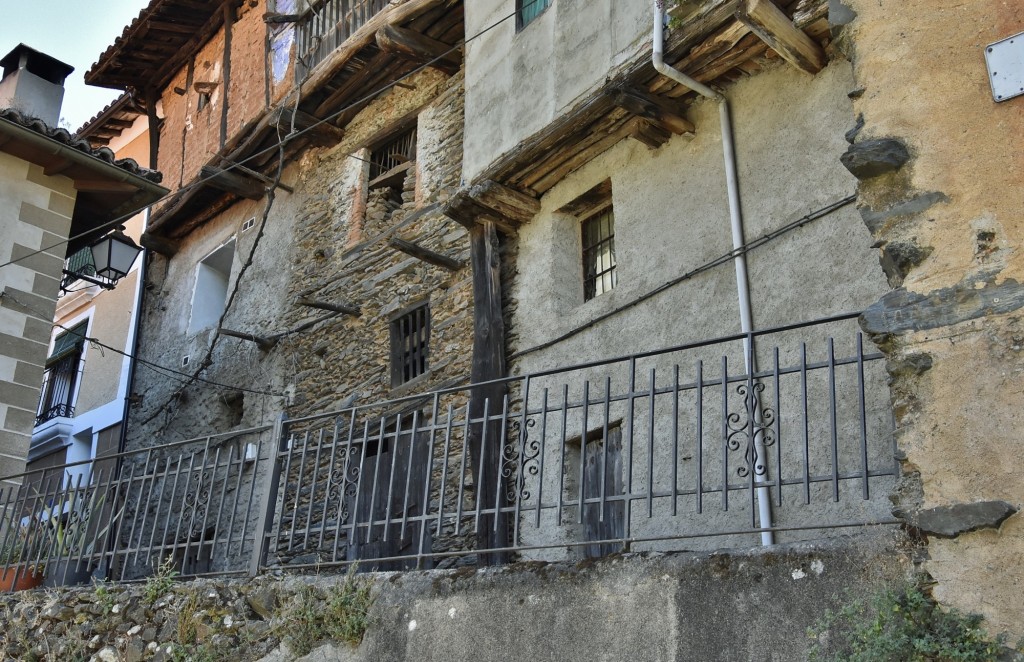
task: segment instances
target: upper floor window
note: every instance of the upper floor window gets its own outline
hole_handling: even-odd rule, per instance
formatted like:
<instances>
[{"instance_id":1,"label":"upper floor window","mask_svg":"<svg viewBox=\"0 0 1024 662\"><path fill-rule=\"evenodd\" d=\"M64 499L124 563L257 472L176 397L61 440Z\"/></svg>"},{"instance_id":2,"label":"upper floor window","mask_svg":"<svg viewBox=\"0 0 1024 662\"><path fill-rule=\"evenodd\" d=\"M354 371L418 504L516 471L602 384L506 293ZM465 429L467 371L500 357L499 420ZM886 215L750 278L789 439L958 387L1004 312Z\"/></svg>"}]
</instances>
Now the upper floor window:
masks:
<instances>
[{"instance_id":1,"label":"upper floor window","mask_svg":"<svg viewBox=\"0 0 1024 662\"><path fill-rule=\"evenodd\" d=\"M216 325L225 309L235 249L235 240L231 241L213 252L200 262L197 268L196 281L192 299L191 313L188 326L188 332L193 333Z\"/></svg>"},{"instance_id":2,"label":"upper floor window","mask_svg":"<svg viewBox=\"0 0 1024 662\"><path fill-rule=\"evenodd\" d=\"M613 289L617 284L614 236L614 210L609 206L583 221L582 228L582 256L584 279L584 300L589 300Z\"/></svg>"},{"instance_id":3,"label":"upper floor window","mask_svg":"<svg viewBox=\"0 0 1024 662\"><path fill-rule=\"evenodd\" d=\"M426 373L428 364L430 327L429 303L424 303L392 320L390 329L392 376L392 387L404 384Z\"/></svg>"},{"instance_id":4,"label":"upper floor window","mask_svg":"<svg viewBox=\"0 0 1024 662\"><path fill-rule=\"evenodd\" d=\"M516 20L517 30L521 30L543 12L550 4L552 0L516 0Z\"/></svg>"},{"instance_id":5,"label":"upper floor window","mask_svg":"<svg viewBox=\"0 0 1024 662\"><path fill-rule=\"evenodd\" d=\"M417 129L414 125L392 136L371 149L369 155L369 181L368 185L365 229L370 235L374 235L386 229L392 220L393 214L407 203L415 201L416 185Z\"/></svg>"},{"instance_id":6,"label":"upper floor window","mask_svg":"<svg viewBox=\"0 0 1024 662\"><path fill-rule=\"evenodd\" d=\"M46 362L40 401L36 421L36 426L57 417L72 417L74 413L74 402L88 322L83 322L56 337L53 351Z\"/></svg>"}]
</instances>

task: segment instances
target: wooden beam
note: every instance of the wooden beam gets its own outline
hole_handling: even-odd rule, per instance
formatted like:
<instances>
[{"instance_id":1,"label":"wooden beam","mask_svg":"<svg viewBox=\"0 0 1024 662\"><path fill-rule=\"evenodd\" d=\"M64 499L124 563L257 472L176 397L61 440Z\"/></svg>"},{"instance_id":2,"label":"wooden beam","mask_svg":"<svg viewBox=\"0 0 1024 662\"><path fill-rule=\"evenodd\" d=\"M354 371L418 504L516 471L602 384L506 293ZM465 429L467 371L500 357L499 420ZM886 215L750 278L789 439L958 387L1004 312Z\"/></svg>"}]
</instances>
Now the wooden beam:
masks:
<instances>
[{"instance_id":1,"label":"wooden beam","mask_svg":"<svg viewBox=\"0 0 1024 662\"><path fill-rule=\"evenodd\" d=\"M468 419L476 422L469 426L467 440L471 454L476 498L487 508L499 507L496 522L493 515L486 515L477 530L477 549L507 548L509 537L507 513L500 512L500 508L506 505L506 485L500 474L505 435L499 419L494 418L502 409L507 390L506 383L500 382L471 387ZM474 224L469 231L471 259L473 272L474 321L473 354L471 366L471 384L489 382L506 376L504 353L505 338L501 299L501 265L496 224L483 220ZM507 560L508 553L480 552L477 563L484 565L500 564ZM489 420L482 419L486 413Z\"/></svg>"},{"instance_id":2,"label":"wooden beam","mask_svg":"<svg viewBox=\"0 0 1024 662\"><path fill-rule=\"evenodd\" d=\"M735 16L784 59L799 69L813 75L820 71L827 63L827 58L822 48L801 30L770 0L743 0Z\"/></svg>"},{"instance_id":3,"label":"wooden beam","mask_svg":"<svg viewBox=\"0 0 1024 662\"><path fill-rule=\"evenodd\" d=\"M300 98L308 98L317 93L324 84L332 79L353 57L367 46L375 42L376 32L386 25L401 25L429 11L439 7L452 7L457 4L457 0L410 0L400 5L392 4L376 14L359 28L339 47L332 52L330 56L314 68L307 79L302 84L300 90Z\"/></svg>"},{"instance_id":4,"label":"wooden beam","mask_svg":"<svg viewBox=\"0 0 1024 662\"><path fill-rule=\"evenodd\" d=\"M266 192L266 184L248 176L235 172L231 172L208 166L202 166L199 177L208 185L250 200L258 200L263 198Z\"/></svg>"},{"instance_id":5,"label":"wooden beam","mask_svg":"<svg viewBox=\"0 0 1024 662\"><path fill-rule=\"evenodd\" d=\"M268 12L263 15L263 23L272 24L280 24L295 23L301 18L301 14L285 14Z\"/></svg>"},{"instance_id":6,"label":"wooden beam","mask_svg":"<svg viewBox=\"0 0 1024 662\"><path fill-rule=\"evenodd\" d=\"M630 137L644 144L653 149L659 148L669 141L672 134L667 130L643 118L637 117L631 121Z\"/></svg>"},{"instance_id":7,"label":"wooden beam","mask_svg":"<svg viewBox=\"0 0 1024 662\"><path fill-rule=\"evenodd\" d=\"M362 314L359 307L348 304L338 304L304 297L300 297L296 302L298 305L340 313L358 317Z\"/></svg>"},{"instance_id":8,"label":"wooden beam","mask_svg":"<svg viewBox=\"0 0 1024 662\"><path fill-rule=\"evenodd\" d=\"M522 224L531 220L540 210L540 202L534 198L491 180L486 180L470 188L470 194L473 199L496 214L499 218L506 219L517 224Z\"/></svg>"},{"instance_id":9,"label":"wooden beam","mask_svg":"<svg viewBox=\"0 0 1024 662\"><path fill-rule=\"evenodd\" d=\"M295 130L304 132L306 136L318 144L327 147L334 146L344 138L345 131L326 121L322 121L316 117L307 113L289 106L284 106L275 113L272 123L286 133L291 132L293 125Z\"/></svg>"},{"instance_id":10,"label":"wooden beam","mask_svg":"<svg viewBox=\"0 0 1024 662\"><path fill-rule=\"evenodd\" d=\"M174 257L180 249L180 242L175 240L145 232L140 236L140 244L144 247L168 258Z\"/></svg>"},{"instance_id":11,"label":"wooden beam","mask_svg":"<svg viewBox=\"0 0 1024 662\"><path fill-rule=\"evenodd\" d=\"M376 32L376 41L381 51L421 64L428 64L453 76L459 70L461 62L461 54L457 49L453 50L452 46L412 30L393 25L387 25Z\"/></svg>"},{"instance_id":12,"label":"wooden beam","mask_svg":"<svg viewBox=\"0 0 1024 662\"><path fill-rule=\"evenodd\" d=\"M261 351L268 352L276 346L277 342L277 338L267 338L243 332L236 331L222 327L218 332L223 335L250 341L255 343Z\"/></svg>"},{"instance_id":13,"label":"wooden beam","mask_svg":"<svg viewBox=\"0 0 1024 662\"><path fill-rule=\"evenodd\" d=\"M408 171L414 168L416 164L414 161L407 161L396 166L368 183L368 190L379 188L401 185L405 180Z\"/></svg>"},{"instance_id":14,"label":"wooden beam","mask_svg":"<svg viewBox=\"0 0 1024 662\"><path fill-rule=\"evenodd\" d=\"M619 89L614 98L615 104L634 115L645 119L677 135L692 134L696 131L694 125L683 117L680 110L671 101L630 88L624 87Z\"/></svg>"},{"instance_id":15,"label":"wooden beam","mask_svg":"<svg viewBox=\"0 0 1024 662\"><path fill-rule=\"evenodd\" d=\"M460 269L464 266L463 262L431 250L412 242L407 241L393 236L388 242L390 246L404 253L417 258L423 261L446 269L450 271L456 271Z\"/></svg>"}]
</instances>

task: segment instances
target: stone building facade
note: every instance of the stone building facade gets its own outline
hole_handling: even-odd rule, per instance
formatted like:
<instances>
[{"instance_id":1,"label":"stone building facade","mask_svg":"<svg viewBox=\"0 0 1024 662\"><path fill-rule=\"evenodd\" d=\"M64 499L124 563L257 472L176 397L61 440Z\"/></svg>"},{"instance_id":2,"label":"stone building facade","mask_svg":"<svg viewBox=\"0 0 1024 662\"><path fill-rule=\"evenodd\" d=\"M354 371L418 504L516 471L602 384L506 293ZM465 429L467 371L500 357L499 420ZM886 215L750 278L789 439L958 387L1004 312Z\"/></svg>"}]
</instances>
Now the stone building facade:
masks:
<instances>
[{"instance_id":1,"label":"stone building facade","mask_svg":"<svg viewBox=\"0 0 1024 662\"><path fill-rule=\"evenodd\" d=\"M390 452L390 485L403 462L417 463L407 423L428 427L429 467L444 466L423 495L441 525L432 549L473 545L459 519L469 514L479 544L524 546L538 558L580 558L620 551L785 542L873 525L900 527L922 546L917 558L944 603L984 614L994 631L1020 635L1020 491L1015 446L1019 242L1022 98L995 100L985 78L984 47L1023 29L1022 9L1001 0L973 3L710 0L678 3L665 31L642 3L594 2L584 12L567 0L486 0L462 5L412 0L376 8L362 28L312 41L294 17L311 15L302 3L228 3L197 18L196 36L153 46L141 34L175 3L154 4L94 69L96 81L134 85L163 107L159 165L177 173L178 191L156 211L146 242L152 251L141 356L185 374L140 380L131 417L133 448L217 432L263 434L283 411L280 490L265 495L281 516L264 564L314 567L340 539L373 529L342 529L360 502L347 500L350 467L335 473L330 462L353 451L322 439L352 438L377 475ZM435 444L449 402L466 424ZM162 66L131 55L156 47L178 54ZM464 65L437 50L466 37ZM413 73L409 52L436 65ZM425 310L429 311L429 352L421 354Z\"/></svg>"},{"instance_id":2,"label":"stone building facade","mask_svg":"<svg viewBox=\"0 0 1024 662\"><path fill-rule=\"evenodd\" d=\"M159 184L159 174L142 169L132 158L118 159L110 149L94 149L88 142L74 139L66 130L54 129L63 95L63 82L71 67L21 44L3 58L4 77L0 89L0 167L2 171L0 226L3 241L0 273L3 362L0 404L0 475L7 476L24 472L40 403L40 390L52 338L52 325L65 267L65 259L111 228L111 221L125 218L167 192ZM11 485L5 482L7 500L12 500Z\"/></svg>"},{"instance_id":3,"label":"stone building facade","mask_svg":"<svg viewBox=\"0 0 1024 662\"><path fill-rule=\"evenodd\" d=\"M138 355L145 364L169 367L171 372L141 368L135 378L126 450L132 452L179 440L221 434L215 448L190 445L185 450L237 458L248 452L231 431L257 430L267 454L275 451L266 428L285 415L291 421L357 406L378 416L410 415L415 405L375 408L373 404L469 381L473 318L466 230L440 211L461 180L463 87L457 53L432 67L381 48L377 33L384 29L417 31L450 45L462 38L460 3L422 1L392 4L352 26L344 45L314 67L299 45L319 9L285 3L229 3L200 17L183 5L152 3L89 73L92 83L130 85L140 97L156 99L157 163L175 190L154 209L142 244L150 248ZM201 43L179 35L174 70L161 63L126 71L113 65L149 48L147 25L158 31L162 20L200 20ZM174 496L160 499L130 498L125 518L140 522L135 538L161 545L165 520L188 518ZM227 530L194 529L197 558L181 559L183 570L216 569L252 555L251 539L230 559L209 559L211 546L228 540ZM286 475L279 510L287 514L300 498L303 514L311 510L309 496L291 484L302 476L297 462ZM167 458L132 455L135 471L157 481ZM305 547L272 558L300 563L321 551ZM165 485L172 495L195 489L185 478ZM271 18L294 9L304 18L281 24ZM255 513L259 492L244 497ZM226 498L246 490L232 485ZM262 462L256 476L268 482ZM283 141L293 131L305 137Z\"/></svg>"}]
</instances>

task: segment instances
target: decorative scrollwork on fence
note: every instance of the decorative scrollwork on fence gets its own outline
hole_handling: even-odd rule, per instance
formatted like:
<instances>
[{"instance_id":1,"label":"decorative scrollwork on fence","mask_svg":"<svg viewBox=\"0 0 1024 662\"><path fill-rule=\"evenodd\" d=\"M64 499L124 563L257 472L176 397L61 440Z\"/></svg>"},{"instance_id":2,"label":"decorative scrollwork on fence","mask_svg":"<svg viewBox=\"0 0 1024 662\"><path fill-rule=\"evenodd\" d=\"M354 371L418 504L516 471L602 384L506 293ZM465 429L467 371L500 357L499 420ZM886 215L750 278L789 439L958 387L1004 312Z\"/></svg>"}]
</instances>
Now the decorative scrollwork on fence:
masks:
<instances>
[{"instance_id":1,"label":"decorative scrollwork on fence","mask_svg":"<svg viewBox=\"0 0 1024 662\"><path fill-rule=\"evenodd\" d=\"M509 502L515 502L518 497L522 501L528 501L531 497L531 493L526 487L526 476L537 476L539 471L540 441L535 439L530 439L528 430L520 430L519 421L510 421L509 429L512 440L504 446L502 453L501 475L506 485L506 496ZM532 428L537 424L534 419L527 419L526 428Z\"/></svg>"},{"instance_id":2,"label":"decorative scrollwork on fence","mask_svg":"<svg viewBox=\"0 0 1024 662\"><path fill-rule=\"evenodd\" d=\"M187 483L187 492L184 499L183 523L187 525L188 535L193 539L197 538L202 534L213 488L214 475L212 470L196 471L193 479Z\"/></svg>"},{"instance_id":3,"label":"decorative scrollwork on fence","mask_svg":"<svg viewBox=\"0 0 1024 662\"><path fill-rule=\"evenodd\" d=\"M726 440L728 449L732 451L744 450L744 464L737 468L736 473L743 478L749 477L752 468L755 476L764 476L767 471L767 460L758 456L756 441L759 437L764 448L772 446L776 441L773 427L776 414L773 409L762 406L762 394L765 388L765 383L756 382L751 389L747 383L738 384L736 392L742 398L744 413L730 413L727 418L728 431Z\"/></svg>"},{"instance_id":4,"label":"decorative scrollwork on fence","mask_svg":"<svg viewBox=\"0 0 1024 662\"><path fill-rule=\"evenodd\" d=\"M326 495L327 501L330 505L327 514L327 521L334 520L340 525L348 522L350 515L349 505L352 499L356 496L359 476L359 468L357 462L360 455L360 448L355 446L338 449L336 463L341 467L335 469L329 477L326 487Z\"/></svg>"}]
</instances>

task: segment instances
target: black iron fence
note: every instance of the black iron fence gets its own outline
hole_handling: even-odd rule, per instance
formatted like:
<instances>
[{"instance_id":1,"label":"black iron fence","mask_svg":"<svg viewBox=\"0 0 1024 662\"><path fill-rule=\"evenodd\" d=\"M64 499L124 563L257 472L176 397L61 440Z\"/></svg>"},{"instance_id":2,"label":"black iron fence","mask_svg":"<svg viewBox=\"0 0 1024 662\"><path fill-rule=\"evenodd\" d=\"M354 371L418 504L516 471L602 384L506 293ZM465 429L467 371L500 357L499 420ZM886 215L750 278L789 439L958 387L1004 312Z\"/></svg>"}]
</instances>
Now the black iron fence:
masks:
<instances>
[{"instance_id":1,"label":"black iron fence","mask_svg":"<svg viewBox=\"0 0 1024 662\"><path fill-rule=\"evenodd\" d=\"M320 0L312 4L302 15L296 25L296 39L298 59L297 74L300 79L313 69L375 15L386 7L390 0Z\"/></svg>"},{"instance_id":2,"label":"black iron fence","mask_svg":"<svg viewBox=\"0 0 1024 662\"><path fill-rule=\"evenodd\" d=\"M511 557L554 559L593 557L617 551L756 545L768 534L780 543L847 527L890 522L887 496L897 473L883 356L866 348L851 315L622 357L289 420L283 418L273 426L126 453L100 467L73 465L46 470L0 497L6 539L32 539L33 530L65 520L77 524L75 544L55 555L45 544L25 545L18 561L49 566L54 557L72 562L71 571L101 567L111 576L131 579L170 557L180 573L258 572L264 568L321 566L359 561L362 568L391 569L453 565L461 558L487 553L489 562Z\"/></svg>"}]
</instances>

